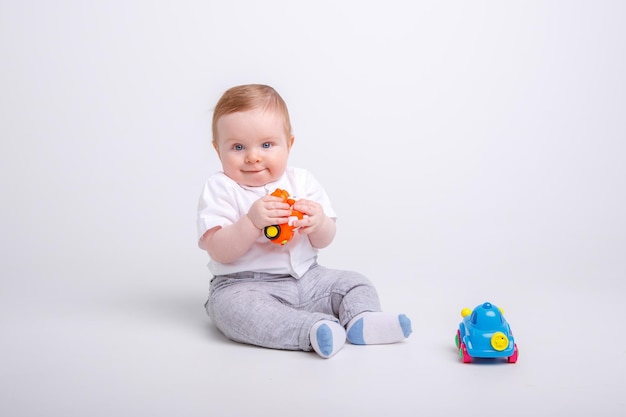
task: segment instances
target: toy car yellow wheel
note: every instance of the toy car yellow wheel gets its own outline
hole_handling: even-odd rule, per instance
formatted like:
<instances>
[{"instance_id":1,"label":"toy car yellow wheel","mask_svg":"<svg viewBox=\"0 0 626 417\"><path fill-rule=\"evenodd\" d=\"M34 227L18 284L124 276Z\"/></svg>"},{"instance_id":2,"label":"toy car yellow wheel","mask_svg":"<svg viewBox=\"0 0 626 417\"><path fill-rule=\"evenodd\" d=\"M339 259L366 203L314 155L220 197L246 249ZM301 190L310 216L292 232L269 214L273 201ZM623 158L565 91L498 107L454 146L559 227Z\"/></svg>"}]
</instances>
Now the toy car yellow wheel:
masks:
<instances>
[{"instance_id":1,"label":"toy car yellow wheel","mask_svg":"<svg viewBox=\"0 0 626 417\"><path fill-rule=\"evenodd\" d=\"M495 351L502 351L506 349L508 347L509 343L508 337L503 333L501 332L496 332L492 335L491 340L491 345Z\"/></svg>"},{"instance_id":2,"label":"toy car yellow wheel","mask_svg":"<svg viewBox=\"0 0 626 417\"><path fill-rule=\"evenodd\" d=\"M264 232L265 235L268 239L273 240L277 239L279 237L281 229L279 225L273 225L265 227Z\"/></svg>"}]
</instances>

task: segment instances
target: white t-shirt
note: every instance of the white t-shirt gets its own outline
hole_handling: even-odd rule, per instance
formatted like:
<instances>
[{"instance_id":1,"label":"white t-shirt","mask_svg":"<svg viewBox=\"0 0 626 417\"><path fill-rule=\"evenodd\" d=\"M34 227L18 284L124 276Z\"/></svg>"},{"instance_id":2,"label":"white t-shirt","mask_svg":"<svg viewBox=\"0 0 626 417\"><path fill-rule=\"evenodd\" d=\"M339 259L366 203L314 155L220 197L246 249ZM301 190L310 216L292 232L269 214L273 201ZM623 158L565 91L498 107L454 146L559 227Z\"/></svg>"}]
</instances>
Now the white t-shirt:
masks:
<instances>
[{"instance_id":1,"label":"white t-shirt","mask_svg":"<svg viewBox=\"0 0 626 417\"><path fill-rule=\"evenodd\" d=\"M250 187L237 184L221 171L209 177L204 186L199 201L197 222L198 238L202 237L206 231L217 226L223 227L234 223L247 213L253 203L261 197L272 192L277 188L285 189L293 199L308 199L319 203L327 216L336 219L336 215L324 189L306 169L289 167L278 181L258 187ZM225 264L210 260L208 267L213 275L222 275L245 271L250 271L280 274L289 274L297 278L303 275L316 260L318 250L312 247L307 235L298 234L297 230L291 241L284 245L274 244L260 231L257 239L246 253L232 263Z\"/></svg>"}]
</instances>

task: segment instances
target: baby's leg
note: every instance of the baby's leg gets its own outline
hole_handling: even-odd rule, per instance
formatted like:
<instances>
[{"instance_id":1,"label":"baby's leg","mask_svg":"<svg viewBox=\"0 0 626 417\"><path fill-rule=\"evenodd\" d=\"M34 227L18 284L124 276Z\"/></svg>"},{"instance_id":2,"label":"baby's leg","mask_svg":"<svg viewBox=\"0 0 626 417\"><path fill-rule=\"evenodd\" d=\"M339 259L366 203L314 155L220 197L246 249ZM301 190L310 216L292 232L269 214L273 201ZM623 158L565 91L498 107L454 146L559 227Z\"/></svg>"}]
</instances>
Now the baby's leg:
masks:
<instances>
[{"instance_id":1,"label":"baby's leg","mask_svg":"<svg viewBox=\"0 0 626 417\"><path fill-rule=\"evenodd\" d=\"M300 281L300 286L309 286L308 290L316 294L311 299L321 300L309 307L314 311L330 312L339 318L342 325L346 327L348 340L354 344L382 344L399 342L409 336L412 331L410 319L404 314L382 312L377 292L372 283L364 276L356 272L330 269L318 265L310 270Z\"/></svg>"},{"instance_id":2,"label":"baby's leg","mask_svg":"<svg viewBox=\"0 0 626 417\"><path fill-rule=\"evenodd\" d=\"M258 276L253 279L220 277L215 278L211 284L211 292L207 306L207 312L218 329L228 338L238 342L276 349L311 351L312 347L310 337L312 326L322 320L333 320L332 316L320 313L314 313L296 309L292 305L298 302L299 297L294 278L288 277L278 279L274 276L264 280ZM345 343L345 330L343 337Z\"/></svg>"}]
</instances>

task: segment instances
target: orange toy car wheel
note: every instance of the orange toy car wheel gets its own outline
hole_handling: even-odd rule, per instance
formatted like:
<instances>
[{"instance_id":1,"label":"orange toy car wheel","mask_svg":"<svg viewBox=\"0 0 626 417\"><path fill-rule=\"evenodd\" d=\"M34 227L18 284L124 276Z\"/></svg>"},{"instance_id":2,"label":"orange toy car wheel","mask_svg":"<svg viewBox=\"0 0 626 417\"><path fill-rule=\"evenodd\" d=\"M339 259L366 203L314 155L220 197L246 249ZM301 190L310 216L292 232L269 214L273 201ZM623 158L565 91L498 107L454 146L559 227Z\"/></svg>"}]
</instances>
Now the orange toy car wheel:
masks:
<instances>
[{"instance_id":1,"label":"orange toy car wheel","mask_svg":"<svg viewBox=\"0 0 626 417\"><path fill-rule=\"evenodd\" d=\"M268 239L273 240L277 239L280 235L281 229L280 225L273 225L265 227L264 232L265 235Z\"/></svg>"}]
</instances>

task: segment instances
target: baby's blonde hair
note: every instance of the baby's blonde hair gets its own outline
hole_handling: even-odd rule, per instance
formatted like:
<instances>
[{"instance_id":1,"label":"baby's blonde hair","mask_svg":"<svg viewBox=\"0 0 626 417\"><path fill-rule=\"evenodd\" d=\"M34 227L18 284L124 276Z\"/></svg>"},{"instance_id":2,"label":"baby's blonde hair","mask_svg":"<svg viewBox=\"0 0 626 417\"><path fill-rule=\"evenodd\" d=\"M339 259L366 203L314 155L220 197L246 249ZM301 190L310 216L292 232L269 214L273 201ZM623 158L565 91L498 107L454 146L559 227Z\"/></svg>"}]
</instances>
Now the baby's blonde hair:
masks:
<instances>
[{"instance_id":1,"label":"baby's blonde hair","mask_svg":"<svg viewBox=\"0 0 626 417\"><path fill-rule=\"evenodd\" d=\"M213 143L217 141L217 122L219 118L225 115L237 112L258 109L276 111L283 114L286 133L290 136L292 131L288 110L286 104L280 95L270 86L259 84L247 84L233 87L225 91L217 103L213 113L212 124Z\"/></svg>"}]
</instances>

